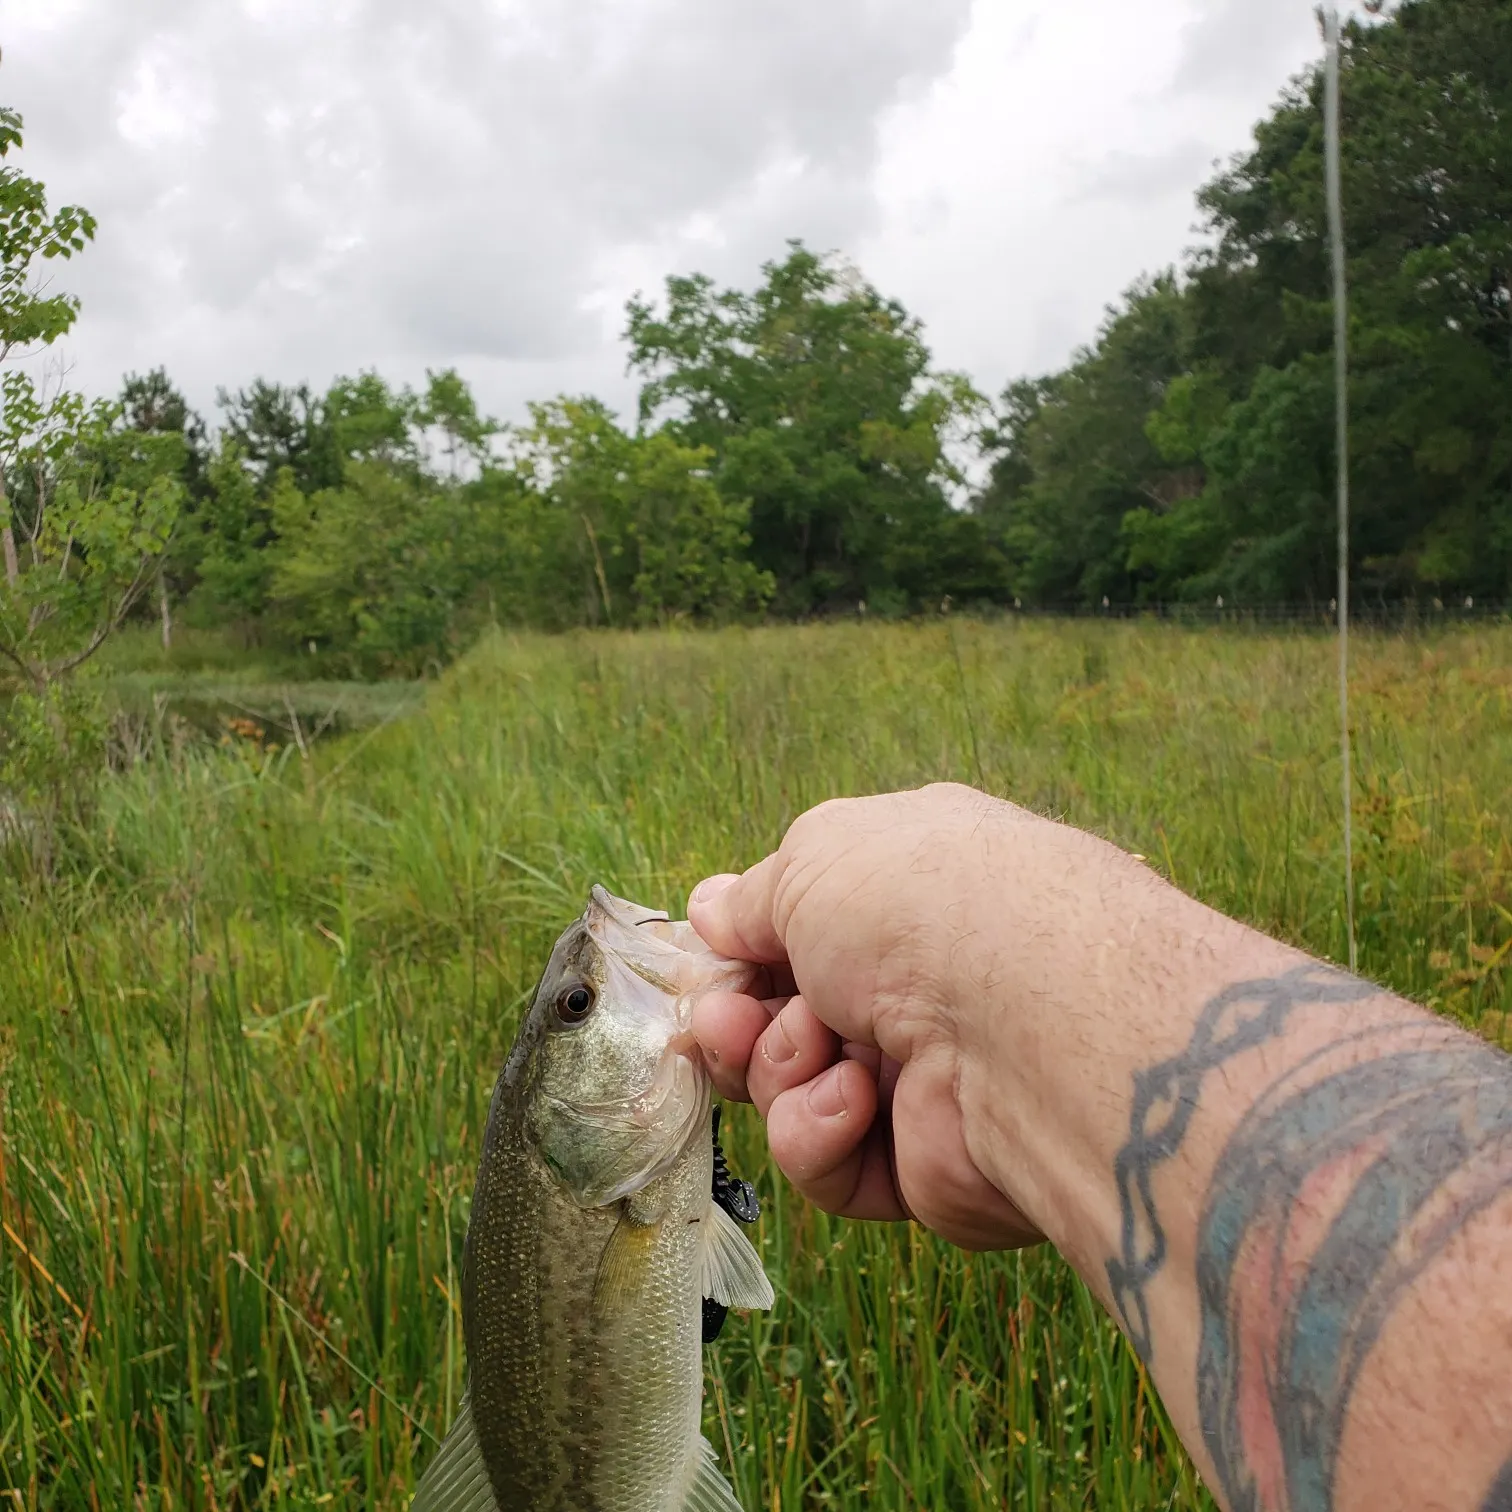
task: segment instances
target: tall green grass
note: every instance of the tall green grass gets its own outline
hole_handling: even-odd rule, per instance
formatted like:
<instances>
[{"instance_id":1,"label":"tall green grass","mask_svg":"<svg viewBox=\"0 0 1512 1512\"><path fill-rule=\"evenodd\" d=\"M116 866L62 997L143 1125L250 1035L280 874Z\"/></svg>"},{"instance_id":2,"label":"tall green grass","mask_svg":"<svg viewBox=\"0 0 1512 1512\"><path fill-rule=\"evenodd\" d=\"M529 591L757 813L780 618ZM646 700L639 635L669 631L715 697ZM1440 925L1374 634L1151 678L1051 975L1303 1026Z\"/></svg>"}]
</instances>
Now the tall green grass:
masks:
<instances>
[{"instance_id":1,"label":"tall green grass","mask_svg":"<svg viewBox=\"0 0 1512 1512\"><path fill-rule=\"evenodd\" d=\"M43 877L10 852L0 884L0 1476L21 1508L402 1507L464 1384L456 1277L482 1120L492 1082L548 947L594 881L676 912L700 875L755 860L805 807L829 796L957 777L1102 831L1215 905L1336 959L1343 956L1337 745L1328 643L1311 637L1197 633L1153 627L940 624L491 640L436 686L417 713L321 746L192 748L110 778L90 829L65 836ZM852 1226L807 1209L766 1166L756 1123L743 1109L728 1120L732 1161L766 1198L759 1235L779 1296L771 1315L733 1320L709 1358L708 1426L748 1508L1209 1507L1132 1353L1053 1254L966 1257L909 1228ZM1355 679L1359 929L1363 970L1497 1037L1508 1009L1512 630L1489 628L1422 640L1364 638Z\"/></svg>"}]
</instances>

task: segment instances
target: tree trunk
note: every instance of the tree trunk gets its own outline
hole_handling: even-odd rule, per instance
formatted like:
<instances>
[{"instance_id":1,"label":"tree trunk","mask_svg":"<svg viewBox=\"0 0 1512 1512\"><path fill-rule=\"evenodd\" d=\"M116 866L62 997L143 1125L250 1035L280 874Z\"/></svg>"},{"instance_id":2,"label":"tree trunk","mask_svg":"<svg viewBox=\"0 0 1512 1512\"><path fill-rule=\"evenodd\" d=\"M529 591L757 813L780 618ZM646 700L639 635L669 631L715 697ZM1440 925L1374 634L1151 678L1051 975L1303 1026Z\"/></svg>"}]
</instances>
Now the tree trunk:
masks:
<instances>
[{"instance_id":1,"label":"tree trunk","mask_svg":"<svg viewBox=\"0 0 1512 1512\"><path fill-rule=\"evenodd\" d=\"M165 575L160 572L158 576L158 589L162 645L164 651L170 651L172 647L172 615Z\"/></svg>"},{"instance_id":2,"label":"tree trunk","mask_svg":"<svg viewBox=\"0 0 1512 1512\"><path fill-rule=\"evenodd\" d=\"M13 590L19 581L19 564L8 499L5 488L3 474L0 474L0 548L3 552L7 586Z\"/></svg>"}]
</instances>

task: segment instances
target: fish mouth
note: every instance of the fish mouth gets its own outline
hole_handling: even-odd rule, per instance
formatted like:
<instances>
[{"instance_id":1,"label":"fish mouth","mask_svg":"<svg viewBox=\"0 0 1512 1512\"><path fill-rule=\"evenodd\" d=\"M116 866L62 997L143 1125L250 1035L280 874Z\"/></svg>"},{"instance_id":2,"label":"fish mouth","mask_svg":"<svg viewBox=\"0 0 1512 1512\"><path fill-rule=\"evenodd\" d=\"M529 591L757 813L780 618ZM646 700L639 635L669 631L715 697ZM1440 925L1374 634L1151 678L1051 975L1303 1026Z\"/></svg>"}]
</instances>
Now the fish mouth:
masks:
<instances>
[{"instance_id":1,"label":"fish mouth","mask_svg":"<svg viewBox=\"0 0 1512 1512\"><path fill-rule=\"evenodd\" d=\"M715 990L741 990L751 984L757 967L715 954L687 921L673 921L666 912L646 908L610 894L602 885L593 885L582 922L591 941L641 979L672 1000L671 1009L680 1033L688 1034L693 1003L698 997ZM684 1042L691 1051L691 1036Z\"/></svg>"},{"instance_id":2,"label":"fish mouth","mask_svg":"<svg viewBox=\"0 0 1512 1512\"><path fill-rule=\"evenodd\" d=\"M573 1150L572 1173L553 1167L582 1207L604 1207L651 1183L675 1164L707 1118L711 1095L707 1066L690 1028L694 1003L709 991L748 986L754 967L715 955L687 922L673 922L666 913L635 905L595 885L580 924L602 957L602 990L617 1012L627 1010L626 1029L642 1048L642 1075L650 1069L649 1081L627 1095L590 1102L546 1094L553 1123L577 1133L563 1142Z\"/></svg>"}]
</instances>

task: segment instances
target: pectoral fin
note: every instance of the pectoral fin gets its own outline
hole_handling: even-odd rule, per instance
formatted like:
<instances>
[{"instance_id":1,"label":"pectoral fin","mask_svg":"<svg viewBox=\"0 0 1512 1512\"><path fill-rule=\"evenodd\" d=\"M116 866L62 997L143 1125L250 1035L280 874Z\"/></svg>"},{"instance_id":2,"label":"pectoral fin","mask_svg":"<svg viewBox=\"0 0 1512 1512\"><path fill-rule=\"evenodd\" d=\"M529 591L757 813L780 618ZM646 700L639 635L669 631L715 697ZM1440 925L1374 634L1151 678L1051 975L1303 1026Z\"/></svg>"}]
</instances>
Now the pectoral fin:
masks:
<instances>
[{"instance_id":1,"label":"pectoral fin","mask_svg":"<svg viewBox=\"0 0 1512 1512\"><path fill-rule=\"evenodd\" d=\"M711 1200L701 1227L704 1246L699 1283L700 1294L728 1307L744 1309L768 1309L774 1304L774 1294L757 1252L735 1220L716 1203Z\"/></svg>"},{"instance_id":2,"label":"pectoral fin","mask_svg":"<svg viewBox=\"0 0 1512 1512\"><path fill-rule=\"evenodd\" d=\"M621 1215L600 1261L595 1280L593 1305L596 1316L609 1316L622 1312L639 1296L649 1275L660 1225L660 1220L649 1223L638 1223L627 1208Z\"/></svg>"},{"instance_id":3,"label":"pectoral fin","mask_svg":"<svg viewBox=\"0 0 1512 1512\"><path fill-rule=\"evenodd\" d=\"M422 1476L409 1512L500 1512L479 1447L468 1399L464 1398L460 1411L438 1452Z\"/></svg>"},{"instance_id":4,"label":"pectoral fin","mask_svg":"<svg viewBox=\"0 0 1512 1512\"><path fill-rule=\"evenodd\" d=\"M689 1485L676 1512L742 1512L730 1486L720 1471L715 1454L707 1439L700 1438Z\"/></svg>"}]
</instances>

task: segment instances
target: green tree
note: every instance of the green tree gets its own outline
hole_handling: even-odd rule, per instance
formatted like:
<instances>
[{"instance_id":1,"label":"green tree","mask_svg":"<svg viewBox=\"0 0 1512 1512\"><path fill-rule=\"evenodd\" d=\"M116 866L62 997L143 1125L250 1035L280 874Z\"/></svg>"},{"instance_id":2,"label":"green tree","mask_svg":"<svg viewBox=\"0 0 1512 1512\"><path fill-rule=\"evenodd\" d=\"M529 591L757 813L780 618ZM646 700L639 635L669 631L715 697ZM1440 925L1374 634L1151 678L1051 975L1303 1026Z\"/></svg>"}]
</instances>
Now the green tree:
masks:
<instances>
[{"instance_id":1,"label":"green tree","mask_svg":"<svg viewBox=\"0 0 1512 1512\"><path fill-rule=\"evenodd\" d=\"M1144 285L1065 372L1005 394L993 481L977 504L1012 563L1016 588L1030 598L1234 597L1242 601L1328 597L1333 591L1332 311L1323 166L1321 70L1312 68L1292 85L1256 131L1254 145L1198 195L1212 238L1181 276ZM1360 589L1381 595L1460 592L1499 597L1512 588L1512 179L1512 10L1504 0L1407 0L1378 21L1351 21L1343 48L1344 179L1351 293L1353 552Z\"/></svg>"},{"instance_id":2,"label":"green tree","mask_svg":"<svg viewBox=\"0 0 1512 1512\"><path fill-rule=\"evenodd\" d=\"M645 379L639 403L642 426L660 422L680 443L710 452L712 480L726 500L749 501L752 561L774 579L778 607L793 613L891 596L926 603L958 586L942 576L943 546L955 530L950 491L961 483L950 442L968 438L981 402L963 377L933 372L919 323L846 267L793 243L784 261L767 263L757 291L720 290L704 275L668 278L663 309L637 297L627 308L631 367Z\"/></svg>"},{"instance_id":3,"label":"green tree","mask_svg":"<svg viewBox=\"0 0 1512 1512\"><path fill-rule=\"evenodd\" d=\"M374 371L364 371L354 378L337 377L315 409L318 424L328 433L337 468L343 473L350 462L375 462L414 476L420 469L420 454L417 430L420 406L408 389L394 390Z\"/></svg>"},{"instance_id":4,"label":"green tree","mask_svg":"<svg viewBox=\"0 0 1512 1512\"><path fill-rule=\"evenodd\" d=\"M8 478L19 483L11 498L16 573L0 591L0 789L5 805L20 804L34 821L29 831L42 864L49 866L57 820L88 808L103 759L105 709L77 677L155 578L178 516L181 498L182 441L176 437L147 436L121 427L117 408L64 392L40 396L24 374L11 370L0 382L0 452Z\"/></svg>"},{"instance_id":5,"label":"green tree","mask_svg":"<svg viewBox=\"0 0 1512 1512\"><path fill-rule=\"evenodd\" d=\"M126 376L118 403L121 425L127 430L150 435L176 435L184 440L184 462L181 480L189 493L195 492L200 484L208 459L208 434L204 419L193 410L161 366L143 375L133 373Z\"/></svg>"},{"instance_id":6,"label":"green tree","mask_svg":"<svg viewBox=\"0 0 1512 1512\"><path fill-rule=\"evenodd\" d=\"M773 593L772 577L747 559L749 503L725 498L708 475L712 454L707 448L689 448L667 433L653 433L633 441L619 495L622 540L615 545L627 557L631 571L630 594L635 621L644 624L686 619L720 620L762 609Z\"/></svg>"},{"instance_id":7,"label":"green tree","mask_svg":"<svg viewBox=\"0 0 1512 1512\"><path fill-rule=\"evenodd\" d=\"M481 469L489 459L489 443L501 430L499 422L481 414L469 387L454 368L438 372L427 371L427 387L415 410L415 422L424 429L435 429L441 431L449 478L454 483L459 481L465 463Z\"/></svg>"},{"instance_id":8,"label":"green tree","mask_svg":"<svg viewBox=\"0 0 1512 1512\"><path fill-rule=\"evenodd\" d=\"M0 595L0 657L26 694L42 698L53 684L84 664L119 625L152 579L175 524L182 492L176 476L184 465L183 437L161 437L118 425L122 411L107 404L88 404L79 396L12 368L0 382L0 546L5 580ZM44 186L7 162L0 166L0 361L48 346L71 328L78 314L78 299L39 283L39 264L75 255L94 234L95 220L80 207L66 207L49 216ZM14 110L0 108L0 161L22 146L22 120Z\"/></svg>"},{"instance_id":9,"label":"green tree","mask_svg":"<svg viewBox=\"0 0 1512 1512\"><path fill-rule=\"evenodd\" d=\"M286 467L273 476L271 489L264 491L234 436L224 433L207 467L205 495L198 512L199 538L197 609L209 621L230 625L245 646L258 638L260 621L267 607L273 564L270 550L276 539L274 521L280 489L297 491L292 468Z\"/></svg>"},{"instance_id":10,"label":"green tree","mask_svg":"<svg viewBox=\"0 0 1512 1512\"><path fill-rule=\"evenodd\" d=\"M121 428L140 434L178 437L182 443L182 462L178 477L183 486L183 516L157 568L156 591L163 646L168 650L172 641L172 601L183 597L195 584L203 540L199 511L206 493L209 446L205 423L173 384L161 366L144 375L130 374L125 378L119 402Z\"/></svg>"},{"instance_id":11,"label":"green tree","mask_svg":"<svg viewBox=\"0 0 1512 1512\"><path fill-rule=\"evenodd\" d=\"M263 492L270 491L281 469L289 468L300 490L310 492L340 483L342 460L322 403L306 384L287 386L258 378L243 390L218 389L217 400L222 413L222 434L234 442Z\"/></svg>"},{"instance_id":12,"label":"green tree","mask_svg":"<svg viewBox=\"0 0 1512 1512\"><path fill-rule=\"evenodd\" d=\"M549 622L653 623L678 618L721 620L759 610L772 595L772 579L747 558L749 505L725 497L710 477L711 450L685 445L669 431L631 437L599 401L561 399L532 407L533 425L515 439L515 464L543 506L530 511L539 535L538 558L551 562L555 611L539 606Z\"/></svg>"},{"instance_id":13,"label":"green tree","mask_svg":"<svg viewBox=\"0 0 1512 1512\"><path fill-rule=\"evenodd\" d=\"M21 484L12 495L17 571L0 597L0 657L23 689L38 696L89 660L118 627L153 580L177 520L181 501L182 440L172 436L151 436L118 426L119 410L103 401L90 405L67 390L43 397L25 374L11 370L0 382L0 454L7 476Z\"/></svg>"},{"instance_id":14,"label":"green tree","mask_svg":"<svg viewBox=\"0 0 1512 1512\"><path fill-rule=\"evenodd\" d=\"M479 585L476 564L468 556L468 500L456 491L424 485L378 460L350 462L342 485L307 495L294 486L292 471L281 474L269 499L276 542L269 550L268 614L283 639L296 645L315 640L362 675L399 672L413 675L454 655L463 614Z\"/></svg>"},{"instance_id":15,"label":"green tree","mask_svg":"<svg viewBox=\"0 0 1512 1512\"><path fill-rule=\"evenodd\" d=\"M205 497L199 511L199 614L234 626L244 643L260 638L277 599L277 633L328 642L367 666L383 660L374 601L364 600L365 630L357 634L358 619L333 611L329 624L300 587L327 572L335 585L348 573L343 591L363 596L350 577L368 578L367 553L408 549L427 531L423 520L408 521L395 537L397 497L410 497L414 511L434 511L434 492L425 481L420 442L421 408L409 390L391 388L377 373L338 378L317 398L306 385L284 386L259 379L235 394L219 394L225 420L218 450L207 467ZM391 624L394 657L406 656L404 632ZM354 503L366 499L375 505L374 517L364 525ZM334 555L323 565L307 557L317 544ZM346 526L359 538L343 546L336 536ZM379 491L374 479L387 473L393 484Z\"/></svg>"},{"instance_id":16,"label":"green tree","mask_svg":"<svg viewBox=\"0 0 1512 1512\"><path fill-rule=\"evenodd\" d=\"M73 257L94 236L97 222L84 208L68 205L49 216L44 186L8 162L9 156L23 147L23 120L16 110L0 106L0 362L51 344L73 327L79 308L77 297L64 293L50 293L38 280L39 263ZM0 471L0 551L8 587L14 591L20 572L6 471ZM35 389L27 384L22 392L28 405L36 403Z\"/></svg>"},{"instance_id":17,"label":"green tree","mask_svg":"<svg viewBox=\"0 0 1512 1512\"><path fill-rule=\"evenodd\" d=\"M1148 419L1186 368L1187 324L1184 295L1174 272L1139 282L1107 317L1094 346L1080 353L1067 371L1049 378L1012 385L1003 397L999 426L990 441L996 453L991 481L975 507L995 530L1007 557L1014 594L1031 603L1052 604L1132 600L1142 591L1141 571L1131 561L1124 533L1127 516L1140 511L1166 511L1200 488L1200 478L1188 462L1167 460L1147 431Z\"/></svg>"},{"instance_id":18,"label":"green tree","mask_svg":"<svg viewBox=\"0 0 1512 1512\"><path fill-rule=\"evenodd\" d=\"M1380 24L1351 22L1345 37L1343 175L1350 260L1355 554L1363 588L1399 595L1421 587L1505 594L1512 581L1512 188L1504 166L1512 157L1512 10L1501 0L1408 0ZM1313 517L1330 511L1332 447L1313 419L1334 404L1325 358L1331 341L1319 70L1311 70L1257 129L1255 147L1199 197L1218 237L1193 270L1194 354L1224 372L1234 407L1205 450L1217 510L1229 523L1218 576L1266 593L1324 593L1330 575Z\"/></svg>"},{"instance_id":19,"label":"green tree","mask_svg":"<svg viewBox=\"0 0 1512 1512\"><path fill-rule=\"evenodd\" d=\"M0 642L0 694L6 695L0 727L0 781L8 806L19 800L40 821L34 834L45 852L56 817L87 802L105 728L99 705L77 686L75 676L117 628L155 576L180 508L183 442L122 428L120 411L12 369L0 378ZM81 251L96 229L89 212L68 206L49 216L44 187L7 161L22 145L22 119L14 110L0 108L0 361L47 347L72 327L80 306L70 294L49 292L40 265Z\"/></svg>"}]
</instances>

